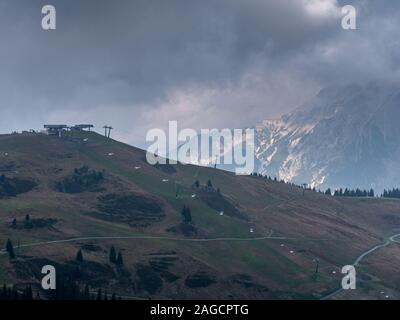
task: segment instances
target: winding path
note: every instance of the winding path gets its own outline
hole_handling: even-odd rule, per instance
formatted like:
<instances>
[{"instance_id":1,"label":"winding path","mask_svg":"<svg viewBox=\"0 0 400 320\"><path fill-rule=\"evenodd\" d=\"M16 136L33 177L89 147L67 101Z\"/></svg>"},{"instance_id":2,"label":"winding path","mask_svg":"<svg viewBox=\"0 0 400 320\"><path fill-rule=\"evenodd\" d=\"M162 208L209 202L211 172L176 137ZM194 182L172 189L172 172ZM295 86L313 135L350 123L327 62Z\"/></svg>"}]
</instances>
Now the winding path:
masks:
<instances>
[{"instance_id":1,"label":"winding path","mask_svg":"<svg viewBox=\"0 0 400 320\"><path fill-rule=\"evenodd\" d=\"M400 241L395 240L395 238L400 237L400 234L395 234L387 239L383 244L377 245L372 248L365 251L354 261L353 266L358 266L361 261L367 256L379 249L386 247L390 244L394 242L400 244ZM320 300L327 300L332 298L343 291L345 290L343 288L339 288L333 292L321 298Z\"/></svg>"},{"instance_id":2,"label":"winding path","mask_svg":"<svg viewBox=\"0 0 400 320\"><path fill-rule=\"evenodd\" d=\"M66 239L45 241L23 244L18 246L14 246L15 249L20 248L43 246L55 244L77 242L81 241L100 240L163 240L168 241L191 242L220 242L224 241L233 242L247 241L249 242L253 241L274 240L294 240L317 241L331 241L334 239L302 239L291 237L280 237L274 236L270 235L261 237L239 238L233 237L211 238L180 238L174 237L152 236L97 236L79 237ZM377 245L372 248L365 251L354 261L353 265L356 266L367 256L379 249L386 247L392 243L400 243L396 238L400 236L400 234L395 234L387 239L383 244ZM320 300L327 300L332 298L343 291L343 288L339 288L333 292L321 298ZM0 255L6 254L6 249L0 250Z\"/></svg>"}]
</instances>

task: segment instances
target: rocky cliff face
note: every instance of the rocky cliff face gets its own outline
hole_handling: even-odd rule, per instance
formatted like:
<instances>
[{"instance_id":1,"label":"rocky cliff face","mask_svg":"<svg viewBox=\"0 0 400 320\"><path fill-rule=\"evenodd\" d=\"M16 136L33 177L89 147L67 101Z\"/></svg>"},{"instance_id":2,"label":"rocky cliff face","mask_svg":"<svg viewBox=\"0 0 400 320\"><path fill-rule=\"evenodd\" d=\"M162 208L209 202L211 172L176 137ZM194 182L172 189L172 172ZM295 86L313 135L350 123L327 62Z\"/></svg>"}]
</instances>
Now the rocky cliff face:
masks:
<instances>
[{"instance_id":1,"label":"rocky cliff face","mask_svg":"<svg viewBox=\"0 0 400 320\"><path fill-rule=\"evenodd\" d=\"M392 85L384 85L371 84L367 85L352 85L326 88L320 91L316 97L290 114L284 116L277 120L266 120L256 126L256 155L260 163L259 172L297 183L307 183L314 187L360 187L365 188L373 187L378 190L400 185L400 88Z\"/></svg>"}]
</instances>

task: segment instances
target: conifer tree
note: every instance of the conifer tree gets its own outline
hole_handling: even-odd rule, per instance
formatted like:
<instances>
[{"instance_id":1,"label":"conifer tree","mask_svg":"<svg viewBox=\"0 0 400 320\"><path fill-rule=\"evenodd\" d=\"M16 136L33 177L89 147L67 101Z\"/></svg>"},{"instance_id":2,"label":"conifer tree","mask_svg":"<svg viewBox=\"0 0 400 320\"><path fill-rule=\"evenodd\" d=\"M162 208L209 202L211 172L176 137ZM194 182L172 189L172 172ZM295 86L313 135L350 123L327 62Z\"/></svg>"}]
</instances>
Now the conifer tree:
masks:
<instances>
[{"instance_id":1,"label":"conifer tree","mask_svg":"<svg viewBox=\"0 0 400 320\"><path fill-rule=\"evenodd\" d=\"M76 257L76 261L81 262L83 262L83 255L81 249L79 249L79 251L77 253Z\"/></svg>"},{"instance_id":2,"label":"conifer tree","mask_svg":"<svg viewBox=\"0 0 400 320\"><path fill-rule=\"evenodd\" d=\"M189 207L184 206L181 212L181 213L183 217L184 222L187 223L191 223L192 221L191 211Z\"/></svg>"},{"instance_id":3,"label":"conifer tree","mask_svg":"<svg viewBox=\"0 0 400 320\"><path fill-rule=\"evenodd\" d=\"M116 263L117 259L116 251L114 247L115 246L111 246L110 252L109 255L109 261L112 263Z\"/></svg>"},{"instance_id":4,"label":"conifer tree","mask_svg":"<svg viewBox=\"0 0 400 320\"><path fill-rule=\"evenodd\" d=\"M7 242L6 247L6 251L8 252L10 259L15 259L15 254L13 245L10 239L8 239Z\"/></svg>"},{"instance_id":5,"label":"conifer tree","mask_svg":"<svg viewBox=\"0 0 400 320\"><path fill-rule=\"evenodd\" d=\"M123 264L123 259L122 254L123 253L119 252L117 258L116 263L118 266L122 266Z\"/></svg>"},{"instance_id":6,"label":"conifer tree","mask_svg":"<svg viewBox=\"0 0 400 320\"><path fill-rule=\"evenodd\" d=\"M84 293L83 296L84 294L84 299L86 300L90 300L90 291L89 286L90 285L86 284L84 289Z\"/></svg>"},{"instance_id":7,"label":"conifer tree","mask_svg":"<svg viewBox=\"0 0 400 320\"><path fill-rule=\"evenodd\" d=\"M101 301L102 299L102 292L101 288L99 288L97 294L96 300Z\"/></svg>"}]
</instances>

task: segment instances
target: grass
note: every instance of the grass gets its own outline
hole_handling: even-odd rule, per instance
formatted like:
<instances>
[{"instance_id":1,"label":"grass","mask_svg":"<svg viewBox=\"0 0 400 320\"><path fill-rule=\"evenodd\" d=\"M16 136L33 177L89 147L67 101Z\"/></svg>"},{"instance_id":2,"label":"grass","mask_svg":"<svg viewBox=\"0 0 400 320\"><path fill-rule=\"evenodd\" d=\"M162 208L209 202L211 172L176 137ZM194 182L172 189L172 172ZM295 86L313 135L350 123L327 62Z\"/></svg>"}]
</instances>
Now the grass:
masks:
<instances>
[{"instance_id":1,"label":"grass","mask_svg":"<svg viewBox=\"0 0 400 320\"><path fill-rule=\"evenodd\" d=\"M122 176L143 188L164 199L176 210L176 214L180 217L180 212L184 205L190 206L196 225L200 228L207 230L210 236L230 236L235 237L248 236L249 228L247 224L228 217L221 218L218 213L207 206L196 198L192 198L193 191L189 187L194 181L188 181L182 182L182 187L178 198L176 198L176 192L175 185L170 176L162 173L160 175L172 180L166 183L162 183L159 175L146 175L139 171L135 172L123 169L111 160L108 161L100 156L92 153L85 149L81 151L92 160L103 166L111 172ZM184 168L189 168L189 166L180 166Z\"/></svg>"},{"instance_id":2,"label":"grass","mask_svg":"<svg viewBox=\"0 0 400 320\"><path fill-rule=\"evenodd\" d=\"M232 274L248 274L258 281L273 289L279 297L312 297L313 290L334 289L337 285L336 280L323 274L313 279L313 268L306 254L289 255L287 247L294 247L304 249L327 265L341 266L356 257L359 252L385 234L390 234L392 226L381 218L384 213L399 214L400 202L374 200L361 202L356 199L338 199L308 192L303 196L301 190L280 183L276 183L255 177L238 177L233 174L209 168L186 165L177 165L175 174L167 174L143 162L145 152L91 133L81 133L75 138L90 138L87 144L70 142L38 135L25 140L20 136L7 138L2 147L14 161L24 163L23 175L31 174L41 182L39 189L26 195L0 201L0 242L4 244L8 236L23 243L83 236L112 236L155 235L184 237L166 232L167 226L181 222L181 210L184 205L190 206L194 222L201 236L210 238L233 237L244 238L264 236L272 229L275 235L289 236L305 240L285 241L285 250L278 246L281 241L271 240L252 242L183 242L157 239L143 240L122 240L114 241L123 244L128 255L135 256L139 251L141 260L148 254L163 248L177 252L189 269L194 266L186 261L193 260L199 265L209 268L221 279ZM53 181L72 172L73 168L86 165L97 170L105 169L120 186L121 192L134 190L159 198L167 204L167 218L153 228L134 229L124 224L93 219L85 213L94 206L96 195L85 194L74 196L55 193L51 188ZM203 185L210 179L215 188L219 187L225 199L239 206L251 220L247 221L225 215L221 216L198 197L191 198L196 191L191 188L196 179ZM39 230L30 231L9 229L5 226L15 214L22 218L28 212L35 216L44 215L60 219L59 231ZM51 166L64 169L60 175L48 173ZM331 237L331 241L321 242L307 240L307 238ZM46 252L45 246L42 250L21 249L21 253ZM0 259L0 279L8 276L1 267L5 263ZM176 197L176 184L180 184L180 194ZM70 158L53 156L71 154ZM140 170L133 170L136 165L142 166ZM254 233L249 232L250 227L255 229ZM350 228L355 224L359 229ZM108 245L113 241L103 241ZM132 262L140 257L132 257ZM78 245L71 242L70 247ZM316 225L310 228L310 222ZM64 257L61 251L58 257ZM170 180L163 183L162 179ZM114 155L108 156L111 151Z\"/></svg>"}]
</instances>

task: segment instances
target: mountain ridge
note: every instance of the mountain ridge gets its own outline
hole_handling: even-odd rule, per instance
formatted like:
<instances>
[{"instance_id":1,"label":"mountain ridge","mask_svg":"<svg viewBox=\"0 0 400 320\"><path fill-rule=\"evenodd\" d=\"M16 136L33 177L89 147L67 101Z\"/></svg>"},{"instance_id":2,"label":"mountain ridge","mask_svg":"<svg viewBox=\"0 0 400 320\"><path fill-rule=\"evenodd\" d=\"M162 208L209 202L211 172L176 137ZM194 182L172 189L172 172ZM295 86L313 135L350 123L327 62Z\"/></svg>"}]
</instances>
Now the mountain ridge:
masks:
<instances>
[{"instance_id":1,"label":"mountain ridge","mask_svg":"<svg viewBox=\"0 0 400 320\"><path fill-rule=\"evenodd\" d=\"M354 85L324 88L311 100L296 109L291 113L283 116L279 119L265 120L256 127L256 156L261 163L259 172L297 183L306 183L313 187L330 188L350 187L375 188L380 191L386 188L395 187L400 184L400 174L396 174L392 168L395 163L400 160L400 152L398 146L399 138L396 123L400 118L400 113L397 106L400 105L400 89L394 86L381 86L374 84Z\"/></svg>"}]
</instances>

